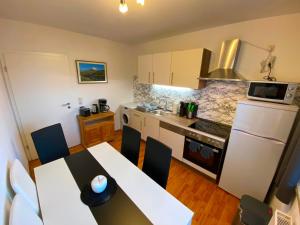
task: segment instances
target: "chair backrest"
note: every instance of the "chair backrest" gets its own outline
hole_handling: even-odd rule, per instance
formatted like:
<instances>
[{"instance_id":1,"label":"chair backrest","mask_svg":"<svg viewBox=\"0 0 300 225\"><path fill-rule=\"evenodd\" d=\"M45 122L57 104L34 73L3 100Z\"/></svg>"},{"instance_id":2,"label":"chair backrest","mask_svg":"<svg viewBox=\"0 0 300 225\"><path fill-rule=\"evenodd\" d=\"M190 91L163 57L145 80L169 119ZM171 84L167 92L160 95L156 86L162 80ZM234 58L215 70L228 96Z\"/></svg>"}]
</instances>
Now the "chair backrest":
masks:
<instances>
[{"instance_id":1,"label":"chair backrest","mask_svg":"<svg viewBox=\"0 0 300 225\"><path fill-rule=\"evenodd\" d=\"M61 125L62 124L57 124L47 127L46 127L31 133L32 138L36 149L40 160L42 164L44 164L69 155L69 151Z\"/></svg>"},{"instance_id":2,"label":"chair backrest","mask_svg":"<svg viewBox=\"0 0 300 225\"><path fill-rule=\"evenodd\" d=\"M150 137L148 137L146 143L145 155L142 170L150 177L161 186L161 187L166 188L169 172L170 167L172 150L168 147L160 142Z\"/></svg>"},{"instance_id":3,"label":"chair backrest","mask_svg":"<svg viewBox=\"0 0 300 225\"><path fill-rule=\"evenodd\" d=\"M37 214L39 214L40 208L39 210L39 205L37 193L35 184L31 178L28 173L19 160L15 159L10 169L10 182L13 189L15 193L22 196L28 203Z\"/></svg>"},{"instance_id":4,"label":"chair backrest","mask_svg":"<svg viewBox=\"0 0 300 225\"><path fill-rule=\"evenodd\" d=\"M130 161L137 166L138 165L139 153L140 149L141 133L138 131L132 128L127 126L123 126L122 142L121 149L121 154L123 155Z\"/></svg>"},{"instance_id":5,"label":"chair backrest","mask_svg":"<svg viewBox=\"0 0 300 225\"><path fill-rule=\"evenodd\" d=\"M28 202L20 195L18 194L14 197L10 211L9 224L10 225L43 225L43 223L42 221L36 214L28 204Z\"/></svg>"}]
</instances>

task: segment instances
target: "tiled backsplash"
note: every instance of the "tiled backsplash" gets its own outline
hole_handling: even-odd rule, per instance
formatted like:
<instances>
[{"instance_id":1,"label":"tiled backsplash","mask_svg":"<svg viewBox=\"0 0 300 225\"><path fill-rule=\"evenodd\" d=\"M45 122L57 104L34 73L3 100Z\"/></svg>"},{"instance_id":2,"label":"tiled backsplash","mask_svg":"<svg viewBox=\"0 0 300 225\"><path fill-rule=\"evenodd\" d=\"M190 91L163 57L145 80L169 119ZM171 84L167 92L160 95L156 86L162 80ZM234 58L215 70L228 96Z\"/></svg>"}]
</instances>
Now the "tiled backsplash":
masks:
<instances>
[{"instance_id":1,"label":"tiled backsplash","mask_svg":"<svg viewBox=\"0 0 300 225\"><path fill-rule=\"evenodd\" d=\"M203 118L231 125L234 117L237 101L241 99L245 99L247 86L247 82L212 81L208 81L206 87L200 90L195 90L184 88L177 88L166 86L144 84L134 83L134 98L136 102L154 102L158 104L165 104L166 100L168 103L168 109L172 110L172 104L181 101L193 101L198 103L199 105L197 116Z\"/></svg>"},{"instance_id":2,"label":"tiled backsplash","mask_svg":"<svg viewBox=\"0 0 300 225\"><path fill-rule=\"evenodd\" d=\"M148 103L153 102L163 107L167 100L168 109L172 111L172 104L181 101L193 101L199 103L199 108L197 113L197 117L208 119L227 124L232 125L236 109L237 100L246 99L247 82L218 81L208 81L206 87L199 90L195 90L184 88L177 88L166 86L144 84L140 84L134 81L134 100L137 102L146 102ZM294 102L300 106L300 89Z\"/></svg>"}]
</instances>

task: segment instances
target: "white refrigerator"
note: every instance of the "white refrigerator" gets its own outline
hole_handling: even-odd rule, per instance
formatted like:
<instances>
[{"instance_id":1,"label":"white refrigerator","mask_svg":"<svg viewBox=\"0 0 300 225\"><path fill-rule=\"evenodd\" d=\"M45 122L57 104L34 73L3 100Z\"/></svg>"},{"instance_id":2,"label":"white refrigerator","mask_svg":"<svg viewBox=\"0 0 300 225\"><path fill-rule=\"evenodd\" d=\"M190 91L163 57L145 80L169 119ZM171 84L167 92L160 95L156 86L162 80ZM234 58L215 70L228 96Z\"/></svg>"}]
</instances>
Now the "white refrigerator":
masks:
<instances>
[{"instance_id":1,"label":"white refrigerator","mask_svg":"<svg viewBox=\"0 0 300 225\"><path fill-rule=\"evenodd\" d=\"M243 195L247 194L259 200L263 201L265 198L279 162L293 124L298 110L297 106L263 102L248 100L238 102L236 114L232 128L227 150L220 179L219 186L223 189L239 198Z\"/></svg>"}]
</instances>

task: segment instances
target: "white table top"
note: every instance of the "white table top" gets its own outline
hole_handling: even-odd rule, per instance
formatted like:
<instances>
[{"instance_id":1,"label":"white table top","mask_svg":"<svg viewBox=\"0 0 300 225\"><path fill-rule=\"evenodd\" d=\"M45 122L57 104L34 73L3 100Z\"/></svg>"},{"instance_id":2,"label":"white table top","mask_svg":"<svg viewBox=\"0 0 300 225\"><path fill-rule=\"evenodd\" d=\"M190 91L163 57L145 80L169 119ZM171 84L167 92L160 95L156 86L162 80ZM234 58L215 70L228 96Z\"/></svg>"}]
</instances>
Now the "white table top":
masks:
<instances>
[{"instance_id":1,"label":"white table top","mask_svg":"<svg viewBox=\"0 0 300 225\"><path fill-rule=\"evenodd\" d=\"M103 143L87 149L101 165L116 181L121 188L136 205L153 224L162 225L186 225L190 224L194 213L161 187L107 143ZM97 223L88 207L80 201L80 191L64 159L60 159L53 162L40 166L35 169L35 174L38 193L43 219L45 225L96 225Z\"/></svg>"}]
</instances>

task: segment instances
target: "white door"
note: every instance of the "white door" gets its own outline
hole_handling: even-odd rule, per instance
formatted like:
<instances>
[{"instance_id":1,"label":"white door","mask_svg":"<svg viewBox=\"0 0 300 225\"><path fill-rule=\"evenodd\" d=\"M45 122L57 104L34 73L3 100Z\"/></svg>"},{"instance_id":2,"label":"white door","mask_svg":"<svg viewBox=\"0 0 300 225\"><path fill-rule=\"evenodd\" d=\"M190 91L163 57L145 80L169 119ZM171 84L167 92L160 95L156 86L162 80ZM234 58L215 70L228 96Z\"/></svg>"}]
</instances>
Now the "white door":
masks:
<instances>
[{"instance_id":1,"label":"white door","mask_svg":"<svg viewBox=\"0 0 300 225\"><path fill-rule=\"evenodd\" d=\"M37 159L37 154L31 136L31 132L56 123L61 123L69 147L80 143L77 125L76 116L77 110L72 107L74 104L70 88L71 84L68 60L66 56L55 54L31 53L17 52L15 53L8 53L4 54L4 59L7 69L7 74L9 81L11 91L14 99L19 120L23 135L27 143L27 147L31 159ZM69 109L67 103L71 103Z\"/></svg>"},{"instance_id":2,"label":"white door","mask_svg":"<svg viewBox=\"0 0 300 225\"><path fill-rule=\"evenodd\" d=\"M172 53L172 68L171 83L173 86L186 87L192 88L194 89L198 89L199 85L199 79L202 59L203 51L203 49L194 49L190 50L176 51Z\"/></svg>"},{"instance_id":3,"label":"white door","mask_svg":"<svg viewBox=\"0 0 300 225\"><path fill-rule=\"evenodd\" d=\"M151 138L158 139L159 137L159 120L150 116L144 115L143 128L142 135L142 139L146 141L148 136L153 137Z\"/></svg>"},{"instance_id":4,"label":"white door","mask_svg":"<svg viewBox=\"0 0 300 225\"><path fill-rule=\"evenodd\" d=\"M219 186L240 199L242 195L247 194L263 202L266 195L278 165L284 147L284 143L248 134L240 131L232 130L226 154L223 168L220 180Z\"/></svg>"},{"instance_id":5,"label":"white door","mask_svg":"<svg viewBox=\"0 0 300 225\"><path fill-rule=\"evenodd\" d=\"M155 84L166 85L170 85L171 65L171 52L166 52L164 53L158 53L153 55L153 83Z\"/></svg>"},{"instance_id":6,"label":"white door","mask_svg":"<svg viewBox=\"0 0 300 225\"><path fill-rule=\"evenodd\" d=\"M153 68L152 55L143 55L138 57L138 79L140 83L153 83Z\"/></svg>"},{"instance_id":7,"label":"white door","mask_svg":"<svg viewBox=\"0 0 300 225\"><path fill-rule=\"evenodd\" d=\"M173 132L168 130L161 127L160 126L159 135L159 140L166 145L172 149L172 156L181 161L183 157L183 153L185 137L184 136Z\"/></svg>"}]
</instances>

